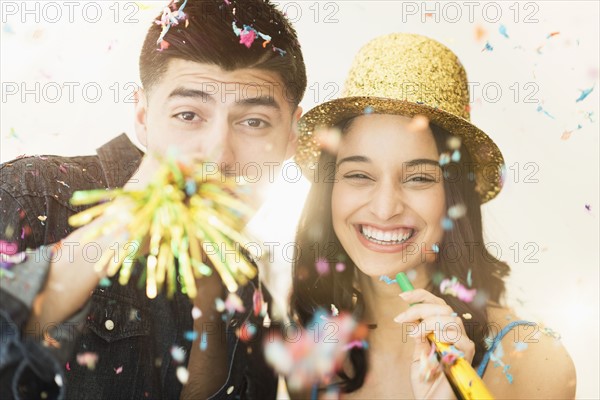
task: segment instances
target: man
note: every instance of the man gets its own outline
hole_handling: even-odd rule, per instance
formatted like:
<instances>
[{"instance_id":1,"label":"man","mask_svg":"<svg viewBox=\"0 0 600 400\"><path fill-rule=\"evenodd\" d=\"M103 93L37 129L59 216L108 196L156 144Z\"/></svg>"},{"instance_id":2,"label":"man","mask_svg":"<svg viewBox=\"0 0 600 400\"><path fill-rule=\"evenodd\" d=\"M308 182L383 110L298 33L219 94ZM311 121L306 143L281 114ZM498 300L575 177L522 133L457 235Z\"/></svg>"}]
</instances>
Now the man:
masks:
<instances>
[{"instance_id":1,"label":"man","mask_svg":"<svg viewBox=\"0 0 600 400\"><path fill-rule=\"evenodd\" d=\"M172 151L184 160L201 159L218 164L227 174L241 175L249 163L260 166L259 177L254 175L251 196L258 204L260 191L272 175L273 167L294 153L295 125L302 112L298 105L306 86L305 68L296 33L284 16L269 3L258 0L245 1L193 0L171 3L158 24L150 26L139 60L143 90L138 91L134 125L138 139L148 149L145 156L122 135L99 148L97 156L71 157L25 157L0 165L0 232L4 254L38 248L24 260L12 255L9 274L2 275L0 318L2 333L0 364L1 398L26 397L114 398L199 398L232 396L246 398L274 398L276 391L276 375L265 365L259 340L240 341L234 332L246 321L262 327L262 318L252 315L252 296L259 283L255 280L237 292L246 309L224 316L215 306L215 299L226 294L217 274L198 280L198 296L192 301L179 292L170 301L163 293L150 301L136 285L143 267L138 264L127 286L121 286L115 279L97 286L106 272L96 273L89 249L102 253L115 246L115 238L105 235L92 242L85 236L108 218L113 218L123 231L127 221L106 215L75 232L67 223L68 217L84 208L71 206L68 201L75 190L122 187L143 188L150 182L160 157ZM72 335L80 315L87 316L82 336ZM72 315L71 322L60 324ZM123 252L124 243L116 243ZM21 341L19 331L26 333Z\"/></svg>"}]
</instances>

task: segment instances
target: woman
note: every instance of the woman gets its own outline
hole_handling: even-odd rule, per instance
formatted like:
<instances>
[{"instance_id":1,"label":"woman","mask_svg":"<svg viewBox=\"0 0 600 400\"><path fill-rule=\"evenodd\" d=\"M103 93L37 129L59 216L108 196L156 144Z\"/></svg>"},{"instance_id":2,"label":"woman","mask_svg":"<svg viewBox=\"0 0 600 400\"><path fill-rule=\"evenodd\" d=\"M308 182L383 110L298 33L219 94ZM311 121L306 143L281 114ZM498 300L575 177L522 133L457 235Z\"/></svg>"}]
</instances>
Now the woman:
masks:
<instances>
[{"instance_id":1,"label":"woman","mask_svg":"<svg viewBox=\"0 0 600 400\"><path fill-rule=\"evenodd\" d=\"M439 341L452 344L478 371L495 398L572 398L575 394L575 371L570 357L556 339L543 333L538 325L518 320L501 302L509 266L493 257L484 246L480 205L494 198L501 189L502 154L492 140L469 121L469 95L466 74L457 57L446 47L424 36L394 33L371 41L358 53L347 80L343 97L316 107L303 117L300 124L301 139L296 159L313 182L297 234L298 249L294 270L292 313L305 326L319 309L334 308L351 313L369 326L368 346L352 349L335 384L351 398L453 398L454 392L430 356L431 346L426 336L433 331ZM319 149L315 138L320 128L337 127L342 134L333 154ZM398 286L384 283L399 272L407 272L416 290L402 293Z\"/></svg>"}]
</instances>

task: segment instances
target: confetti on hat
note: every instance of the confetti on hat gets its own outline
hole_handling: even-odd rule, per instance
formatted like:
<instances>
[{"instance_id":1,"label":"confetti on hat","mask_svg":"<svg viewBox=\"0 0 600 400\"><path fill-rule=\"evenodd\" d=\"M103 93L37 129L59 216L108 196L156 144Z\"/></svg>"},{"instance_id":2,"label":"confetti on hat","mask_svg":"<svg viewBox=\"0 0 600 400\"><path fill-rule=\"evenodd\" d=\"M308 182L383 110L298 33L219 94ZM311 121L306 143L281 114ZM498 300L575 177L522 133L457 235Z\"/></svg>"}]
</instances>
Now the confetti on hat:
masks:
<instances>
[{"instance_id":1,"label":"confetti on hat","mask_svg":"<svg viewBox=\"0 0 600 400\"><path fill-rule=\"evenodd\" d=\"M84 225L103 214L132 216L127 226L127 234L134 246L105 252L96 264L97 271L108 265L108 276L113 276L119 271L119 284L127 285L142 245L149 248L145 269L147 297L154 299L166 284L168 296L172 296L177 287L177 274L181 285L181 291L193 299L197 292L195 279L211 275L214 269L230 292L234 292L256 276L256 268L250 261L253 256L252 249L245 249L242 244L251 242L241 231L252 211L236 193L237 185L232 179L225 177L211 165L201 163L191 167L168 159L160 167L152 183L143 190L128 190L124 189L79 191L73 194L71 204L78 206L104 202L69 218L69 223L76 227ZM90 233L88 240L114 232L114 218ZM206 259L210 260L212 267L204 263ZM121 201L107 201L117 197Z\"/></svg>"}]
</instances>

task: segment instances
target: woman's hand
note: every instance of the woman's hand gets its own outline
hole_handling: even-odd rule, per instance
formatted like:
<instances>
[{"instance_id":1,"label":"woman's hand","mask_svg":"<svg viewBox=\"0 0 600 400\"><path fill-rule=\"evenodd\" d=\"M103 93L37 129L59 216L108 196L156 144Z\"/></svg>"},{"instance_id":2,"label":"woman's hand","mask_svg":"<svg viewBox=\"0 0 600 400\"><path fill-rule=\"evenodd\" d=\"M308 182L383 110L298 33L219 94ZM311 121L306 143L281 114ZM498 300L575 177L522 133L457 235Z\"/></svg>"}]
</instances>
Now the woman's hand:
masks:
<instances>
[{"instance_id":1,"label":"woman's hand","mask_svg":"<svg viewBox=\"0 0 600 400\"><path fill-rule=\"evenodd\" d=\"M409 309L396 316L394 321L401 324L406 323L412 324L407 330L409 336L415 339L415 345L411 367L411 382L415 398L420 399L436 398L456 398L444 374L440 373L435 376L430 376L427 381L421 371L421 360L422 354L426 359L431 350L431 345L427 338L428 334L433 333L438 341L450 344L463 353L465 360L471 363L475 353L475 346L472 340L467 336L465 328L460 317L448 306L444 300L423 289L417 289L413 291L405 292L400 295L405 301L412 305Z\"/></svg>"}]
</instances>

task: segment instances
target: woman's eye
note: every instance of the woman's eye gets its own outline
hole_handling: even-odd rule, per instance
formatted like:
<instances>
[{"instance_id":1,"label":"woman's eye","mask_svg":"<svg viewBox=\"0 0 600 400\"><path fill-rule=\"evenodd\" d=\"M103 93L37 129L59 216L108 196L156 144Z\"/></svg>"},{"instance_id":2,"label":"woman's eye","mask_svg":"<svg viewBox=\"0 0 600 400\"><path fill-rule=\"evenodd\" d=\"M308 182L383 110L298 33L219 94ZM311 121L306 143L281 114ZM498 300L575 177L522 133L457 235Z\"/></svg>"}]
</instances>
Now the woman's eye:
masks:
<instances>
[{"instance_id":1,"label":"woman's eye","mask_svg":"<svg viewBox=\"0 0 600 400\"><path fill-rule=\"evenodd\" d=\"M426 183L434 182L436 181L433 177L427 176L413 176L408 179L409 182Z\"/></svg>"},{"instance_id":2,"label":"woman's eye","mask_svg":"<svg viewBox=\"0 0 600 400\"><path fill-rule=\"evenodd\" d=\"M348 174L344 176L344 178L351 179L361 180L366 179L371 179L370 177L364 174L359 173L355 173L353 174Z\"/></svg>"},{"instance_id":3,"label":"woman's eye","mask_svg":"<svg viewBox=\"0 0 600 400\"><path fill-rule=\"evenodd\" d=\"M199 117L196 113L192 112L183 112L176 114L175 117L185 122L194 122L194 121L199 119Z\"/></svg>"},{"instance_id":4,"label":"woman's eye","mask_svg":"<svg viewBox=\"0 0 600 400\"><path fill-rule=\"evenodd\" d=\"M251 119L243 120L242 124L252 128L264 128L269 126L269 124L265 121L261 119L255 118L249 118Z\"/></svg>"}]
</instances>

